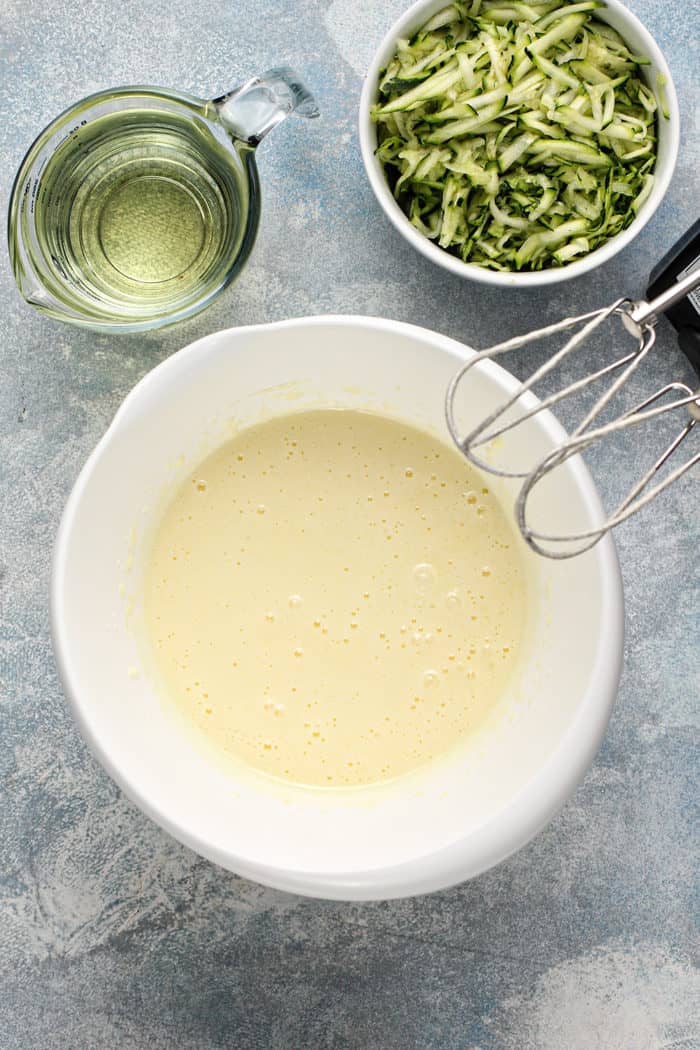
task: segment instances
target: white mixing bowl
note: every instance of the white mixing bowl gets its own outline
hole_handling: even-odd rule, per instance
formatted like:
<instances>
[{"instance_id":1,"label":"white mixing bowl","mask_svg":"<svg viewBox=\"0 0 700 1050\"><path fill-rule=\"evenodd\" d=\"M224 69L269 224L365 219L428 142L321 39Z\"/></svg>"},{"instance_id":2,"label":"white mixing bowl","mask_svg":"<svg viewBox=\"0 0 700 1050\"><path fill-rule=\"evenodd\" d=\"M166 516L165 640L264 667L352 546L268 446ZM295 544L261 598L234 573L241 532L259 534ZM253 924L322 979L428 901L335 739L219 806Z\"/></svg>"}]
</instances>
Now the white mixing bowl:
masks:
<instances>
[{"instance_id":1,"label":"white mixing bowl","mask_svg":"<svg viewBox=\"0 0 700 1050\"><path fill-rule=\"evenodd\" d=\"M595 16L613 27L636 54L646 56L651 62L642 69L648 86L657 94L657 78L663 77L669 117L658 116L658 145L654 188L631 224L600 247L566 266L533 272L500 272L465 262L441 248L413 226L396 201L388 184L381 164L375 154L377 146L376 127L370 118L370 107L376 100L380 73L396 51L396 43L399 38L409 38L433 15L446 6L446 0L417 0L395 23L381 42L369 67L361 95L359 114L359 134L362 157L369 180L378 202L396 229L423 255L456 275L487 284L516 288L538 287L571 279L595 268L611 259L637 236L655 213L667 190L675 169L680 141L680 116L676 92L666 59L654 38L635 15L619 0L605 0L605 6L595 11Z\"/></svg>"},{"instance_id":2,"label":"white mixing bowl","mask_svg":"<svg viewBox=\"0 0 700 1050\"><path fill-rule=\"evenodd\" d=\"M168 496L210 448L224 440L232 425L321 404L389 411L447 436L442 407L448 379L470 351L454 341L425 330L390 321L350 317L320 317L214 333L169 358L135 386L85 466L68 501L56 543L51 601L54 646L65 690L85 739L108 772L138 806L179 840L228 869L274 887L314 896L343 899L375 899L422 893L454 884L492 867L530 840L562 806L592 762L608 721L621 669L624 602L614 544L609 537L586 555L564 562L547 562L523 548L529 583L528 642L500 713L451 758L382 787L318 792L231 775L210 759L162 703L144 667L139 631L140 583L150 533ZM542 486L537 508L555 530L600 523L602 510L585 465L572 460ZM480 416L515 385L511 375L491 363L479 367L464 388L459 413L465 423ZM518 453L544 453L563 433L553 417L542 413L518 438ZM512 506L514 488L488 480L499 499Z\"/></svg>"}]
</instances>

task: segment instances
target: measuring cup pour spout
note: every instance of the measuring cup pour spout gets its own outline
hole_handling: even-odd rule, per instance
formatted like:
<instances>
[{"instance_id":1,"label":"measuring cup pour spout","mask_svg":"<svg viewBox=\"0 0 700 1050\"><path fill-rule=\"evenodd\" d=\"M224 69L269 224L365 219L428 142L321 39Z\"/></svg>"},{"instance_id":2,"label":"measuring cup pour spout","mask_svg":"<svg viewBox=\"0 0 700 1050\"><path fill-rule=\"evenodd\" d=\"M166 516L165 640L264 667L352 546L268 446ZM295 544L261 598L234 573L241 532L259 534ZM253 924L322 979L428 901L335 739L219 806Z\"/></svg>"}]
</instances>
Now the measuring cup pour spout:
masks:
<instances>
[{"instance_id":1,"label":"measuring cup pour spout","mask_svg":"<svg viewBox=\"0 0 700 1050\"><path fill-rule=\"evenodd\" d=\"M295 73L289 67L279 67L254 77L229 93L213 100L219 121L232 136L254 147L276 126L293 112L308 118L313 118L319 115L318 107L313 96Z\"/></svg>"}]
</instances>

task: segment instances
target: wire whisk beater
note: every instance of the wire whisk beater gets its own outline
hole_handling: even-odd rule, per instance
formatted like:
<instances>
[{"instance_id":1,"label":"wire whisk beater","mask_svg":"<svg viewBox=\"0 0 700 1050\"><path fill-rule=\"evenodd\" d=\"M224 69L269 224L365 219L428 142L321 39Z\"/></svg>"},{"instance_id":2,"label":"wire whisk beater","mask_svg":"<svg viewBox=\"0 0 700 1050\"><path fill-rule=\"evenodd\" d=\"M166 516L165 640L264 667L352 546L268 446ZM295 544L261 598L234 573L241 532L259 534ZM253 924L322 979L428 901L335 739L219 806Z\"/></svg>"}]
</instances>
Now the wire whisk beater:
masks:
<instances>
[{"instance_id":1,"label":"wire whisk beater","mask_svg":"<svg viewBox=\"0 0 700 1050\"><path fill-rule=\"evenodd\" d=\"M674 284L649 302L622 298L601 309L568 318L484 349L468 360L450 382L446 396L446 420L452 438L467 459L481 469L499 476L524 479L516 501L516 518L523 537L534 551L551 558L568 558L591 548L609 531L629 519L700 461L700 450L683 459L678 452L700 421L700 388L694 389L682 382L670 382L610 421L602 422L601 418L623 386L630 380L655 345L657 319L700 286L700 266L681 276ZM639 426L672 412L682 413L681 427L667 446L599 527L562 535L533 528L528 519L529 502L534 489L548 475L572 457L586 452L591 446L616 433ZM465 435L460 434L455 417L455 399L468 374L483 361L497 358L533 342L564 332L571 332L563 346L521 383L509 398ZM528 470L509 469L496 465L486 454L485 448L537 415L582 392L607 377L611 380L569 436ZM523 397L595 336L602 323L618 320L632 344L620 357L567 384L530 407L523 407ZM673 457L681 461L660 479L655 480L662 467Z\"/></svg>"}]
</instances>

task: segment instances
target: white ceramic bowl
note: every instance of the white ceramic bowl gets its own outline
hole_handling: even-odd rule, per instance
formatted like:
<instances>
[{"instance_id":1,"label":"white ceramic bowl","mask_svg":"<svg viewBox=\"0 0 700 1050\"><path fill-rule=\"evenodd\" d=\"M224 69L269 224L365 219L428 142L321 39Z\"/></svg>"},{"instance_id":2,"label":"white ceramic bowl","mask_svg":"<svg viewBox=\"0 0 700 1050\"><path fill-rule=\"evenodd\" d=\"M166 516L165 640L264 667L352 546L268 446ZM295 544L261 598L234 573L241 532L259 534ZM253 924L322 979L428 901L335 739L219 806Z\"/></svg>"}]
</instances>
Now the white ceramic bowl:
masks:
<instances>
[{"instance_id":1,"label":"white ceramic bowl","mask_svg":"<svg viewBox=\"0 0 700 1050\"><path fill-rule=\"evenodd\" d=\"M659 116L658 152L653 190L630 226L593 252L563 267L523 273L504 273L464 262L438 246L415 228L394 199L381 164L375 154L377 146L376 127L370 119L370 107L376 100L380 72L395 52L397 39L411 36L432 15L446 6L446 0L418 0L394 24L382 41L369 67L361 95L359 115L359 133L362 156L369 180L378 201L397 230L423 255L454 274L487 284L517 288L536 287L568 280L594 269L612 258L635 238L651 218L664 197L675 169L680 139L680 120L677 97L668 65L654 38L637 18L618 0L606 0L606 6L595 13L596 17L609 23L636 52L649 58L651 64L643 68L649 85L656 94L657 73L665 77L669 119Z\"/></svg>"},{"instance_id":2,"label":"white ceramic bowl","mask_svg":"<svg viewBox=\"0 0 700 1050\"><path fill-rule=\"evenodd\" d=\"M498 863L533 837L565 802L592 761L606 726L618 685L623 641L623 600L614 543L608 537L589 553L566 562L547 562L523 548L529 587L529 640L500 715L451 759L383 787L320 793L293 787L276 789L229 776L210 760L162 705L147 674L135 674L144 654L139 642L140 582L150 534L166 498L208 450L223 440L232 416L238 424L318 404L388 410L433 429L449 441L442 411L448 379L470 351L454 341L426 330L390 321L350 317L319 317L215 333L180 351L151 372L129 394L74 485L56 540L51 599L54 647L65 690L85 739L108 772L138 806L180 841L227 868L268 885L308 895L344 899L375 899L422 893L460 882ZM603 513L585 465L573 459L541 487L541 509L554 529L599 524ZM458 406L459 417L468 424L514 388L514 378L490 362L475 369ZM544 454L563 434L552 415L542 413L518 437L518 452ZM488 480L500 500L512 505L513 486Z\"/></svg>"}]
</instances>

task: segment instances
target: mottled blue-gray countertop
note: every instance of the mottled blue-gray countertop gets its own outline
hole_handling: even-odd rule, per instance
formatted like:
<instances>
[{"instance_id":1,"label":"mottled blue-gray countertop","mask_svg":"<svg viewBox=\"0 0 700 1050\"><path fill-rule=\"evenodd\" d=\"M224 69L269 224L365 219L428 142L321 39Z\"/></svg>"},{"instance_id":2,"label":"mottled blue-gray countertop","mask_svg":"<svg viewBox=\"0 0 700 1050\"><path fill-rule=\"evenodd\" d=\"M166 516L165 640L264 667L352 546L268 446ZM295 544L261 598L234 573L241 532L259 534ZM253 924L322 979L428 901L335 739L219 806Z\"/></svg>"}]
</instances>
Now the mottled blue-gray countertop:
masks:
<instances>
[{"instance_id":1,"label":"mottled blue-gray countertop","mask_svg":"<svg viewBox=\"0 0 700 1050\"><path fill-rule=\"evenodd\" d=\"M199 0L120 0L3 0L0 11L0 187L6 204L13 174L34 135L68 103L111 84L152 83L217 95L252 73L286 61L301 70L317 93L324 116L314 123L288 120L259 150L265 212L253 258L237 284L196 320L161 334L121 338L94 335L54 323L25 306L14 289L7 258L0 259L0 604L0 1050L169 1050L351 1048L366 1050L689 1050L700 1047L700 977L697 965L698 480L687 477L652 510L635 519L617 534L627 602L626 660L619 698L601 753L577 793L547 829L510 861L472 882L426 898L350 906L296 898L240 880L177 844L128 803L82 744L62 694L50 646L47 598L51 547L63 504L83 462L133 383L176 348L221 327L327 312L381 315L425 325L475 345L624 293L640 294L652 265L697 216L700 83L697 79L698 8L679 1L629 0L667 53L679 91L683 123L680 163L667 197L645 232L612 263L573 283L526 295L485 289L444 274L409 248L385 220L363 174L355 129L358 98L368 57L407 0ZM651 435L600 449L593 464L604 496L640 466L654 448ZM665 324L654 357L636 392L691 373Z\"/></svg>"}]
</instances>

